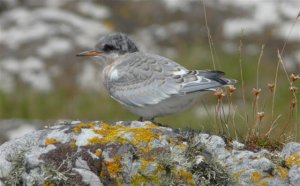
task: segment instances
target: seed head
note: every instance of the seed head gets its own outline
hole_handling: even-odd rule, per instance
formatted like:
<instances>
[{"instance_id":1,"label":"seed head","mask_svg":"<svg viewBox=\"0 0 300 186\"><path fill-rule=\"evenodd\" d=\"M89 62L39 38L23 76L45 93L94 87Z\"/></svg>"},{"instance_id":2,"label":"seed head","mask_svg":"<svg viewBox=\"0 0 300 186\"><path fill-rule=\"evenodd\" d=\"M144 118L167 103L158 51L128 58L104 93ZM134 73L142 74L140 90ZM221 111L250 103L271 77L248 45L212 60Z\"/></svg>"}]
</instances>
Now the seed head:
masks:
<instances>
[{"instance_id":1,"label":"seed head","mask_svg":"<svg viewBox=\"0 0 300 186\"><path fill-rule=\"evenodd\" d=\"M267 87L272 93L274 91L275 85L274 83L268 83Z\"/></svg>"},{"instance_id":2,"label":"seed head","mask_svg":"<svg viewBox=\"0 0 300 186\"><path fill-rule=\"evenodd\" d=\"M298 88L294 86L290 86L292 87L289 87L289 91L292 93L296 93L296 92Z\"/></svg>"},{"instance_id":3,"label":"seed head","mask_svg":"<svg viewBox=\"0 0 300 186\"><path fill-rule=\"evenodd\" d=\"M292 99L291 102L291 108L295 108L297 104L297 100L296 99Z\"/></svg>"},{"instance_id":4,"label":"seed head","mask_svg":"<svg viewBox=\"0 0 300 186\"><path fill-rule=\"evenodd\" d=\"M260 122L263 118L264 118L265 114L264 112L257 112L257 115Z\"/></svg>"},{"instance_id":5,"label":"seed head","mask_svg":"<svg viewBox=\"0 0 300 186\"><path fill-rule=\"evenodd\" d=\"M219 88L215 90L217 91L214 92L214 95L219 99L223 99L221 98L225 97L226 94L225 93L223 90L224 89Z\"/></svg>"},{"instance_id":6,"label":"seed head","mask_svg":"<svg viewBox=\"0 0 300 186\"><path fill-rule=\"evenodd\" d=\"M233 85L229 85L228 90L230 96L234 93L236 89Z\"/></svg>"},{"instance_id":7,"label":"seed head","mask_svg":"<svg viewBox=\"0 0 300 186\"><path fill-rule=\"evenodd\" d=\"M290 75L290 79L293 83L294 82L300 78L299 75L290 74L292 75Z\"/></svg>"},{"instance_id":8,"label":"seed head","mask_svg":"<svg viewBox=\"0 0 300 186\"><path fill-rule=\"evenodd\" d=\"M253 96L258 96L261 92L261 91L260 87L259 89L253 88L252 93L255 95Z\"/></svg>"}]
</instances>

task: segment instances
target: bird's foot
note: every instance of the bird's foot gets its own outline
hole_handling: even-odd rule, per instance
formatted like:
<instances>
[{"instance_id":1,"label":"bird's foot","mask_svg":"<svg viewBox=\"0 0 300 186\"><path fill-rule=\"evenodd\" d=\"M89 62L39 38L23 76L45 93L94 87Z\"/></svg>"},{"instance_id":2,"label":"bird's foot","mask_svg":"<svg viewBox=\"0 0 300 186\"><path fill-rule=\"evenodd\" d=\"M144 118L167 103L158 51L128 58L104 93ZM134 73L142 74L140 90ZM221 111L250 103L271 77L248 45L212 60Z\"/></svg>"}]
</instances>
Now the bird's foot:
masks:
<instances>
[{"instance_id":1,"label":"bird's foot","mask_svg":"<svg viewBox=\"0 0 300 186\"><path fill-rule=\"evenodd\" d=\"M148 121L156 125L163 127L169 127L167 126L162 124L154 120L156 118L147 119L143 119L145 118L141 117L137 120L143 122L144 121Z\"/></svg>"},{"instance_id":2,"label":"bird's foot","mask_svg":"<svg viewBox=\"0 0 300 186\"><path fill-rule=\"evenodd\" d=\"M143 122L144 120L144 118L143 117L139 117L138 120L138 121Z\"/></svg>"}]
</instances>

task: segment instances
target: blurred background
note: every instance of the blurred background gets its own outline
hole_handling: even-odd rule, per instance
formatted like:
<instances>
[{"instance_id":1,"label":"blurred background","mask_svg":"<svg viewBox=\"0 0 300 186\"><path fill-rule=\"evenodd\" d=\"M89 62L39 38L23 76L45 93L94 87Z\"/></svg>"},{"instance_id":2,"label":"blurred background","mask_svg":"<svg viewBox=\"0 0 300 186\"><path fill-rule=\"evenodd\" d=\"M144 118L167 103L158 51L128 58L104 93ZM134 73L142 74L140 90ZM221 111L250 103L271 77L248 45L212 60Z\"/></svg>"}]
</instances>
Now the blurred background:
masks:
<instances>
[{"instance_id":1,"label":"blurred background","mask_svg":"<svg viewBox=\"0 0 300 186\"><path fill-rule=\"evenodd\" d=\"M260 67L259 86L262 90L262 103L260 107L262 111L268 109L269 93L265 91L268 83L273 83L278 59L276 50L281 49L286 40L287 43L283 57L288 72L298 74L300 67L300 24L296 23L293 27L300 9L300 0L213 0L185 0L154 0L150 1L142 0L127 1L118 0L0 0L0 144L6 140L17 137L26 133L52 124L58 120L102 120L108 122L113 122L121 120L134 120L138 118L117 103L108 96L101 83L101 69L89 59L77 58L76 53L93 48L97 40L103 35L115 31L127 33L137 44L141 50L165 56L172 59L190 69L213 69L213 59L218 70L225 71L228 77L241 81L239 63L242 59L246 98L249 102L250 108L252 101L251 89L257 86L256 72L261 46L265 45ZM200 98L198 103L192 108L185 112L156 120L174 128L183 127L208 130L214 128L210 113L214 112L217 100L213 93ZM288 84L284 73L280 69L278 81L280 86L276 99L276 113L285 113L288 108ZM233 96L233 103L238 111L247 107L242 100L241 82ZM205 17L207 22L213 43L213 50L210 49ZM237 123L238 128L245 127L244 122Z\"/></svg>"}]
</instances>

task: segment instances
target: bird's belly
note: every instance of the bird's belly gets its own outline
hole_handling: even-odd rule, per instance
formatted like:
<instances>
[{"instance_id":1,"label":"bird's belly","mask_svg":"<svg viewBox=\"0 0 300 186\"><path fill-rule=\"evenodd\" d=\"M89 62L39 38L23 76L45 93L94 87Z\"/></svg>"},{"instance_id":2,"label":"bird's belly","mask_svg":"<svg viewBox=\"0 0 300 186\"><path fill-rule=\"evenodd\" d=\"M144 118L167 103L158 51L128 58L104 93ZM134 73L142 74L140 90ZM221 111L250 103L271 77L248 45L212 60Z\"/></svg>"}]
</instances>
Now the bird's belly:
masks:
<instances>
[{"instance_id":1,"label":"bird's belly","mask_svg":"<svg viewBox=\"0 0 300 186\"><path fill-rule=\"evenodd\" d=\"M137 107L127 106L128 110L135 114L144 118L145 119L150 119L156 117L164 116L173 114L184 110L190 107L196 100L199 95L199 92L197 93L181 96L175 96L162 101L160 103L153 105L146 105L142 107Z\"/></svg>"}]
</instances>

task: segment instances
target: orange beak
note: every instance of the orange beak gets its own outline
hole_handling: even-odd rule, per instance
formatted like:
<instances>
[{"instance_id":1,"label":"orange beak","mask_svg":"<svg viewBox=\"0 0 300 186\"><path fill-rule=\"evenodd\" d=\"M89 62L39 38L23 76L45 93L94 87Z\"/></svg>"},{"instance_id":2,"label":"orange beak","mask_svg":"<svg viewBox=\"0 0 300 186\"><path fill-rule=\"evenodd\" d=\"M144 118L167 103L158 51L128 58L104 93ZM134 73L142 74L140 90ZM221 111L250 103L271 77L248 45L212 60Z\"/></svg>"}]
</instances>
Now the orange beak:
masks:
<instances>
[{"instance_id":1,"label":"orange beak","mask_svg":"<svg viewBox=\"0 0 300 186\"><path fill-rule=\"evenodd\" d=\"M89 51L85 51L78 54L75 56L85 56L90 57L99 56L104 53L100 51L91 50Z\"/></svg>"}]
</instances>

